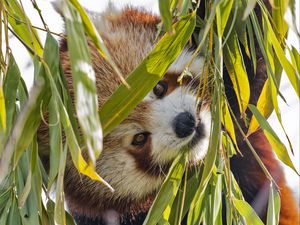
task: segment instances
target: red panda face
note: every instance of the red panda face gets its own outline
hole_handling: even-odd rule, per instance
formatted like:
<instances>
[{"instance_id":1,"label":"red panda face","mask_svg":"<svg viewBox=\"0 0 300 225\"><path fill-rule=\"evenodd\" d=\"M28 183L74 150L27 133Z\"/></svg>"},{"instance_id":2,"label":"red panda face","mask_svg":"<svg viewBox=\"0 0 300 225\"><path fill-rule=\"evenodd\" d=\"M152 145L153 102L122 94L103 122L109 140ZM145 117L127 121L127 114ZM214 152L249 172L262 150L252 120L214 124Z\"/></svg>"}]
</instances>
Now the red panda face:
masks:
<instances>
[{"instance_id":1,"label":"red panda face","mask_svg":"<svg viewBox=\"0 0 300 225\"><path fill-rule=\"evenodd\" d=\"M115 189L114 194L105 186L84 176L80 176L70 161L66 169L65 184L66 199L71 212L86 215L90 217L98 217L101 212L108 209L114 209L121 213L131 212L133 206L143 207L144 202L158 191L172 162L184 147L189 147L189 164L195 164L202 160L206 153L208 146L208 139L210 131L210 112L209 107L199 107L199 100L196 96L198 86L201 76L203 63L201 58L196 58L189 68L192 77L184 77L180 86L176 79L181 75L192 56L191 52L184 50L170 67L166 74L139 104L135 108L126 119L104 138L103 145L103 150L96 164L96 172ZM156 28L159 18L143 12L129 9L115 16L108 12L95 17L94 22L114 60L123 74L128 74L144 59L155 44ZM101 57L89 41L93 65L95 72L99 107L100 108L121 82L105 60ZM61 58L71 96L75 95L72 85L72 76L68 57L66 41L61 41Z\"/></svg>"},{"instance_id":2,"label":"red panda face","mask_svg":"<svg viewBox=\"0 0 300 225\"><path fill-rule=\"evenodd\" d=\"M104 140L104 150L99 162L99 172L113 187L122 189L122 195L125 192L133 196L142 196L150 193L154 190L158 189L171 163L184 147L190 148L189 153L189 162L195 164L202 160L206 153L208 146L208 141L210 130L210 112L208 107L204 107L200 108L197 102L196 94L199 80L199 76L202 71L202 60L198 57L190 68L193 78L184 78L182 86L176 81L183 70L186 63L190 60L191 52L184 51L172 65L164 77L122 123L113 130ZM109 177L104 171L110 170Z\"/></svg>"}]
</instances>

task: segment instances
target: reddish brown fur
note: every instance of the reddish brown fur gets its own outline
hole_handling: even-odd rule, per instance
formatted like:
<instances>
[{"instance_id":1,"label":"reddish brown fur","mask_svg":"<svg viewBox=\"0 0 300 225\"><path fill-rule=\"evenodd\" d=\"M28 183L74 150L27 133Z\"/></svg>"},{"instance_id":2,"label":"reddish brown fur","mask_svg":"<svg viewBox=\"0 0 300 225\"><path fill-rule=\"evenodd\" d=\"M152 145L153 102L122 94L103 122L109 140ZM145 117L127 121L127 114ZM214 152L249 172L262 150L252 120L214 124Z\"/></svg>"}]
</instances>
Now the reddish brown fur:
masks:
<instances>
[{"instance_id":1,"label":"reddish brown fur","mask_svg":"<svg viewBox=\"0 0 300 225\"><path fill-rule=\"evenodd\" d=\"M143 212L148 210L156 193L149 194L147 198L138 201L131 198L125 198L113 199L111 194L100 196L95 196L92 189L96 182L85 182L88 178L78 174L69 161L69 165L66 171L66 179L76 180L76 182L65 182L65 186L66 196L71 212L81 213L82 205L89 205L90 212L83 212L88 216L93 217L97 216L100 212L109 208L113 208L122 213L134 213ZM235 175L247 200L251 202L255 198L257 194L261 193L265 201L261 208L255 208L259 213L261 217L265 217L265 209L268 193L269 184L265 176L245 143L240 141L239 146L244 157L236 156L231 160L232 168ZM299 210L295 204L291 190L286 186L283 172L274 156L272 149L262 132L256 132L249 137L252 144L279 186L281 194L281 202L280 225L290 225L299 223ZM99 99L98 98L100 108L106 100L120 84L120 80L108 64L98 53L90 41L92 60L94 69L96 73L96 83ZM151 42L154 42L156 25L159 21L158 17L133 9L126 9L120 16L108 18L112 25L113 29L117 30L121 28L127 27L131 29L142 30L150 29L152 34L147 37ZM126 77L135 67L140 62L134 61L130 61L126 63L118 61L118 55L130 50L123 48L128 48L128 44L124 40L116 41L111 41L105 33L102 35L104 41L112 55L113 59ZM63 67L72 98L74 98L74 93L72 82L71 69L67 49L67 42L63 38L60 50ZM151 140L149 142L143 150L143 154L133 149L128 149L128 152L133 155L140 169L147 171L151 167L150 163L149 147ZM145 117L147 109L147 104L141 104L135 110L124 122L137 121L141 122L146 121ZM39 138L43 146L48 146L48 127L44 124L40 126ZM167 74L164 79L169 83L169 93L178 85L177 81L177 76L171 74ZM105 141L106 146L117 146L121 140L108 136ZM142 46L144 41L138 37L132 36L133 41L138 46ZM132 48L132 51L141 59L145 56L144 53L137 52L139 49ZM82 190L83 186L80 185L84 182L91 190ZM150 171L150 175L158 175L157 169ZM257 67L264 71L264 63ZM127 35L132 35L130 31Z\"/></svg>"},{"instance_id":2,"label":"reddish brown fur","mask_svg":"<svg viewBox=\"0 0 300 225\"><path fill-rule=\"evenodd\" d=\"M268 199L269 187L270 183L267 179L265 175L245 142L240 142L239 147L243 156L234 157L231 161L231 167L244 195L245 199L250 202L259 215L265 220L266 211ZM281 200L280 225L294 225L299 224L299 209L296 204L293 194L286 184L283 171L279 163L275 158L272 148L262 131L259 131L249 136L249 140L264 164L276 182L279 187Z\"/></svg>"}]
</instances>

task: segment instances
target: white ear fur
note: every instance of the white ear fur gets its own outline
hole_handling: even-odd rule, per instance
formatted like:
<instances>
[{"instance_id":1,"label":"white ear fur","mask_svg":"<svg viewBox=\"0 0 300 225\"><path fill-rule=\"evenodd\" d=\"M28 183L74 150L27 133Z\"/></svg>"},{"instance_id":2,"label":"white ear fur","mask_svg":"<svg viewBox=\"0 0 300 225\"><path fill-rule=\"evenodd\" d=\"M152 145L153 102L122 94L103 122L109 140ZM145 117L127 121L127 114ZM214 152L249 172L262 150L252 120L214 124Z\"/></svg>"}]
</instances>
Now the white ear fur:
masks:
<instances>
[{"instance_id":1,"label":"white ear fur","mask_svg":"<svg viewBox=\"0 0 300 225\"><path fill-rule=\"evenodd\" d=\"M58 0L51 2L51 3L55 11L59 14L60 14L61 17L64 17L63 12L63 0Z\"/></svg>"}]
</instances>

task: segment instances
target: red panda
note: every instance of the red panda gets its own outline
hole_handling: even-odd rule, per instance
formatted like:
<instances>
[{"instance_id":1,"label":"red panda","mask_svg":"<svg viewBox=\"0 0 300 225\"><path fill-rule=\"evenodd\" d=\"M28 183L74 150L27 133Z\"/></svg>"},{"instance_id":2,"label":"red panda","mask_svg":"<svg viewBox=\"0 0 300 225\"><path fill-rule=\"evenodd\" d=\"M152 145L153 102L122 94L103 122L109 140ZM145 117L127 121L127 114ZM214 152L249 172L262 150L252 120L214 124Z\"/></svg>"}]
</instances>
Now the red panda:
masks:
<instances>
[{"instance_id":1,"label":"red panda","mask_svg":"<svg viewBox=\"0 0 300 225\"><path fill-rule=\"evenodd\" d=\"M149 209L154 198L162 183L170 165L183 146L189 146L189 164L197 164L202 160L207 152L211 118L209 108L209 97L203 99L205 107L198 107L196 103L195 87L199 79L203 62L201 57L196 58L190 67L193 78L186 77L181 87L176 80L193 54L189 49L184 50L170 67L164 77L122 123L103 139L103 151L95 166L97 171L115 190L114 194L104 186L79 174L72 164L71 159L67 164L65 176L65 194L68 207L71 213L77 220L78 224L120 224L128 215L138 217L145 214ZM126 8L121 11L109 10L102 14L92 16L93 21L113 59L124 75L129 74L144 58L154 46L157 32L157 25L160 21L159 17L139 9ZM263 199L263 204L256 204L257 196L267 197L269 184L256 161L241 138L238 138L243 157L237 155L231 159L232 170L242 190L246 200L256 209L259 215L264 220L267 201ZM299 211L293 199L290 189L286 186L282 170L273 155L271 147L261 131L257 131L248 138L279 185L281 193L280 225L296 224L299 219ZM100 108L121 82L110 66L97 52L91 42L89 43L93 65L96 75L96 83L98 94L98 101ZM60 45L60 57L70 92L72 97L74 93L66 39L62 39ZM134 223L138 225L138 220Z\"/></svg>"}]
</instances>

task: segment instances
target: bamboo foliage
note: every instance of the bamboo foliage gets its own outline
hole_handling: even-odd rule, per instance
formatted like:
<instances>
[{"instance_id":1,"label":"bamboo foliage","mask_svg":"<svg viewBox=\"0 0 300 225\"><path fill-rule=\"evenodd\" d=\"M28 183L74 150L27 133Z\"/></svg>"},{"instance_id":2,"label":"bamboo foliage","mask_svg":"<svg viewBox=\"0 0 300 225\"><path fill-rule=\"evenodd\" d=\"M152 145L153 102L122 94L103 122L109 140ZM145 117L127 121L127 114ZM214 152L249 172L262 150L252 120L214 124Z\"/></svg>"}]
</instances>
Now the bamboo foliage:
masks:
<instances>
[{"instance_id":1,"label":"bamboo foliage","mask_svg":"<svg viewBox=\"0 0 300 225\"><path fill-rule=\"evenodd\" d=\"M202 76L204 81L201 85L211 92L211 108L212 118L209 153L202 164L191 170L186 169L187 158L185 149L175 160L146 218L144 225L163 224L180 224L185 216L188 225L205 224L222 224L222 210L226 212L226 224L263 224L251 207L244 199L240 189L230 169L229 159L238 151L236 137L237 130L245 137L261 127L279 159L297 172L287 152L293 147L286 147L266 120L274 109L280 124L284 130L277 98L282 97L279 88L281 73L285 70L291 85L299 98L300 94L299 52L285 43L288 27L284 19L284 13L289 6L294 14L294 2L290 1L288 5L282 0L272 0L272 12L268 11L262 0L205 0L206 9L204 20L196 16L200 1L195 4L190 0L176 1L178 0L159 1L159 7L162 20L160 27L163 34L152 51L125 80L110 56L94 26L89 19L87 14L77 0L64 0L63 12L65 16L70 57L75 85L75 109L74 109L59 60L59 49L58 44L44 22L48 38L42 45L36 29L32 26L21 0L0 0L1 29L0 76L0 224L76 224L71 216L64 209L63 179L68 150L78 171L106 185L113 191L109 184L95 172L95 162L101 153L103 137L122 121L159 81L190 39L196 27L202 30L196 38L198 46L193 57L200 53L204 55L205 65ZM94 74L86 37L93 41L98 51L108 62L120 77L123 82L102 107L98 108ZM266 63L268 78L255 106L248 103L251 95L247 69L243 60L242 47L252 62L253 70L257 68L255 42L256 41ZM29 93L17 64L11 51L8 33L16 37L26 48L32 56L35 82ZM39 147L37 139L37 130L45 112L49 113L49 139L50 171L46 172L39 155ZM255 156L266 175L271 181L267 217L267 224L277 224L280 206L279 192L269 173L259 158ZM226 98L223 77L223 68L224 64L227 70L237 97L239 110L245 126L248 130L247 135L243 132ZM254 11L256 5L262 12L262 27ZM83 158L81 146L88 146L88 160ZM49 198L50 191L55 185L56 191L55 202ZM246 110L253 113L252 118L247 118ZM222 190L226 198L222 203ZM30 0L35 5L38 10L35 0ZM188 71L191 60L186 66ZM67 137L63 141L62 133ZM75 110L77 119L72 114ZM286 48L289 57L284 53Z\"/></svg>"}]
</instances>

